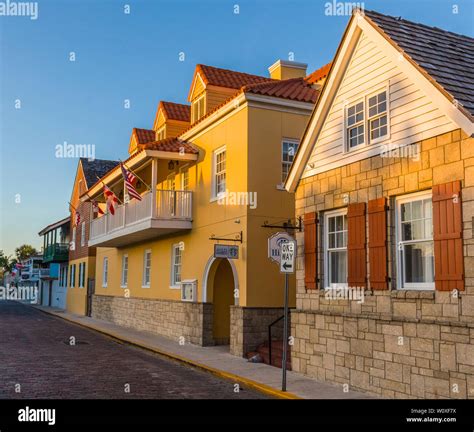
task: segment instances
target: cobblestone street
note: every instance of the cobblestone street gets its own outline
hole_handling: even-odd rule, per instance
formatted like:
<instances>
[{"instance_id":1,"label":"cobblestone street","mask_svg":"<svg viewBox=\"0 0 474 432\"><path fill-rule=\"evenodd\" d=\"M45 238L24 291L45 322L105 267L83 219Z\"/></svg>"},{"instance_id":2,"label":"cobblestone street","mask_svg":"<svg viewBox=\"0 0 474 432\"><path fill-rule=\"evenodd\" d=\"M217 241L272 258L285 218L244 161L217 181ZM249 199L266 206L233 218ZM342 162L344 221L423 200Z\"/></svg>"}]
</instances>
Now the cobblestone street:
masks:
<instances>
[{"instance_id":1,"label":"cobblestone street","mask_svg":"<svg viewBox=\"0 0 474 432\"><path fill-rule=\"evenodd\" d=\"M240 392L234 392L234 384L207 373L128 345L117 342L98 333L45 314L31 307L14 302L2 301L0 305L0 398L104 398L111 399L134 398L175 399L189 398L238 399L258 399L266 397L252 390L240 388ZM76 345L70 345L71 337L75 338Z\"/></svg>"}]
</instances>

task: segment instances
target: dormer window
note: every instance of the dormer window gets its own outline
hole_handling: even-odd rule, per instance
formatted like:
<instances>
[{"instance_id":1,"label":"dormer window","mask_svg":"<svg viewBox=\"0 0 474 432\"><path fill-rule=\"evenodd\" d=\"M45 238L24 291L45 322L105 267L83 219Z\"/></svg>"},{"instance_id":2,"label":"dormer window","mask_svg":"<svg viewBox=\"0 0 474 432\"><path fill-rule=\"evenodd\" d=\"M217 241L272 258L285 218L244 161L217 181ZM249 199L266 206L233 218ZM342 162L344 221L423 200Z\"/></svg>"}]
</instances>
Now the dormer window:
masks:
<instances>
[{"instance_id":1,"label":"dormer window","mask_svg":"<svg viewBox=\"0 0 474 432\"><path fill-rule=\"evenodd\" d=\"M200 119L205 113L205 95L203 95L199 97L194 101L193 100L191 112L192 122L193 123Z\"/></svg>"},{"instance_id":2,"label":"dormer window","mask_svg":"<svg viewBox=\"0 0 474 432\"><path fill-rule=\"evenodd\" d=\"M356 148L362 147L365 145L374 144L388 137L389 133L388 105L387 94L387 90L375 92L368 95L362 99L347 106L345 114L346 128L345 132L346 136L346 150L350 151Z\"/></svg>"},{"instance_id":3,"label":"dormer window","mask_svg":"<svg viewBox=\"0 0 474 432\"><path fill-rule=\"evenodd\" d=\"M165 126L162 127L156 131L155 136L155 138L157 141L165 139Z\"/></svg>"}]
</instances>

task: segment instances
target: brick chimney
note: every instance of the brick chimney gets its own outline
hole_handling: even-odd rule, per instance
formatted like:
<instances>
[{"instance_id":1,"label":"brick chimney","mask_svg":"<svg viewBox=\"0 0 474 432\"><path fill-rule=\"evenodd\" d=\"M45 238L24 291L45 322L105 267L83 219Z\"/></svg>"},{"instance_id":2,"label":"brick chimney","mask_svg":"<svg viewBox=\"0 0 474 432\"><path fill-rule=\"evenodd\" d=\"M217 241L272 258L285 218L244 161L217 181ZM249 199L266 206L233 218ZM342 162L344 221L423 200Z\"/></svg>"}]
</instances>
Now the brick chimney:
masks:
<instances>
[{"instance_id":1,"label":"brick chimney","mask_svg":"<svg viewBox=\"0 0 474 432\"><path fill-rule=\"evenodd\" d=\"M292 61L282 60L280 59L268 68L271 78L280 80L284 80L294 78L303 78L306 76L307 64Z\"/></svg>"}]
</instances>

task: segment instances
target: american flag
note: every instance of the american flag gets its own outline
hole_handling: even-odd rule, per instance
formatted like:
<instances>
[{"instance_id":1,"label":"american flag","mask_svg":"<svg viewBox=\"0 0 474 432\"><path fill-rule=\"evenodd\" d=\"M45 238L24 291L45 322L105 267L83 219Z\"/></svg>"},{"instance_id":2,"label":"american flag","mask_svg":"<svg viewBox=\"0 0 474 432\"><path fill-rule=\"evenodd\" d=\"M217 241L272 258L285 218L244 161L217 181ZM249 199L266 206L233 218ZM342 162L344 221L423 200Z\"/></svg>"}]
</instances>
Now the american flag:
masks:
<instances>
[{"instance_id":1,"label":"american flag","mask_svg":"<svg viewBox=\"0 0 474 432\"><path fill-rule=\"evenodd\" d=\"M78 226L80 224L81 218L80 214L76 209L75 213L75 217L74 222L75 220L75 226Z\"/></svg>"},{"instance_id":2,"label":"american flag","mask_svg":"<svg viewBox=\"0 0 474 432\"><path fill-rule=\"evenodd\" d=\"M104 195L106 199L109 212L113 215L115 214L115 207L118 202L118 198L117 197L114 193L108 186L104 184L103 189L104 187Z\"/></svg>"},{"instance_id":3,"label":"american flag","mask_svg":"<svg viewBox=\"0 0 474 432\"><path fill-rule=\"evenodd\" d=\"M120 163L121 167L122 173L127 191L129 195L130 196L137 199L141 201L142 199L141 195L138 192L134 187L133 184L136 180L136 176L125 168L123 164L124 163Z\"/></svg>"}]
</instances>

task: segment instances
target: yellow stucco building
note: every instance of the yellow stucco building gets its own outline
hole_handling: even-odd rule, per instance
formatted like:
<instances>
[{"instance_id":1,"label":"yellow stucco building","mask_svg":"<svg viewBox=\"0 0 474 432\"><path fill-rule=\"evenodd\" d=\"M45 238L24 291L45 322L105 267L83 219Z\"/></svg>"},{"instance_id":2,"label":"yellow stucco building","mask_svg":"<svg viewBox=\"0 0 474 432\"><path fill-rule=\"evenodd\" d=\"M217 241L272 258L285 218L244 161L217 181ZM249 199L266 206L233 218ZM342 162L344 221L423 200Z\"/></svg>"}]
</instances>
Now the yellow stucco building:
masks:
<instances>
[{"instance_id":1,"label":"yellow stucco building","mask_svg":"<svg viewBox=\"0 0 474 432\"><path fill-rule=\"evenodd\" d=\"M266 340L268 325L282 315L284 280L277 266L267 258L267 238L278 229L263 228L264 223L279 224L294 219L294 195L284 191L282 186L328 68L306 76L306 64L278 60L270 69L270 78L197 64L189 91L189 105L160 101L151 130L134 129L129 143L129 156L123 165L136 176L135 186L142 200L129 197L124 184L121 168L117 165L80 196L83 202L92 199L104 203L103 184L109 186L120 200L114 215L92 213L88 246L97 248L95 290L92 300L92 315L122 325L153 332L181 341L203 345L230 344L231 354L244 355ZM215 245L230 245L225 253L237 252L238 256L219 258L215 256ZM295 306L295 282L291 280L290 305Z\"/></svg>"}]
</instances>

